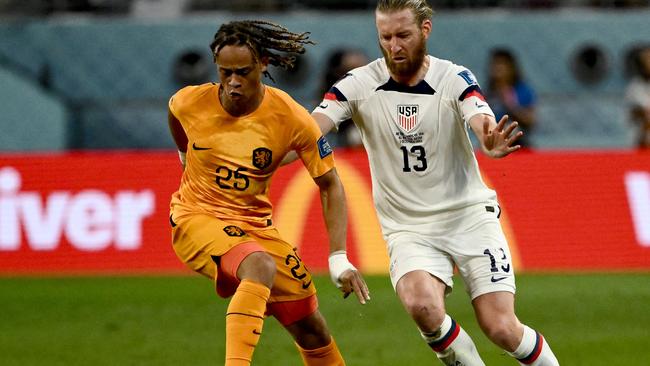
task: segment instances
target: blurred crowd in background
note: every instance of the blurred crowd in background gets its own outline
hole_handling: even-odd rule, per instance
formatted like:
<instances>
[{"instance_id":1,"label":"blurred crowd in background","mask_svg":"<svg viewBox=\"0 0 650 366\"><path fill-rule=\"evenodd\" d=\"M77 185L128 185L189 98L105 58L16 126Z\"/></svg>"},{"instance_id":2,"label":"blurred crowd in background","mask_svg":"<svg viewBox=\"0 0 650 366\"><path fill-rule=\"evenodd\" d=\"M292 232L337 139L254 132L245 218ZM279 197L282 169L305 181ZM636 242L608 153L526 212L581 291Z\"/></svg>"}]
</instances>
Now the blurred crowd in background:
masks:
<instances>
[{"instance_id":1,"label":"blurred crowd in background","mask_svg":"<svg viewBox=\"0 0 650 366\"><path fill-rule=\"evenodd\" d=\"M295 71L272 70L274 85L286 90L309 110L315 107L329 87L348 71L379 57L372 14L376 1L359 0L0 0L0 107L4 111L0 123L0 151L52 151L76 149L158 149L174 148L165 126L168 97L185 85L216 81L216 75L207 46L218 25L235 18L257 18L279 22L296 31L309 31L317 44L298 57ZM507 114L518 120L527 137L521 142L529 149L615 148L616 149L650 148L650 0L431 0L435 10L434 31L428 45L429 54L461 63L475 73L497 117ZM359 146L361 139L350 121L330 140L336 146Z\"/></svg>"},{"instance_id":2,"label":"blurred crowd in background","mask_svg":"<svg viewBox=\"0 0 650 366\"><path fill-rule=\"evenodd\" d=\"M280 11L306 9L329 10L374 9L375 1L369 0L221 0L0 0L0 11L31 14L40 14L44 15L59 12L97 12L119 14L126 14L152 3L165 3L165 6L186 12L213 10L242 11ZM436 0L431 3L437 8L452 9L479 8L549 9L567 7L594 7L617 8L646 7L650 6L650 1L646 0Z\"/></svg>"}]
</instances>

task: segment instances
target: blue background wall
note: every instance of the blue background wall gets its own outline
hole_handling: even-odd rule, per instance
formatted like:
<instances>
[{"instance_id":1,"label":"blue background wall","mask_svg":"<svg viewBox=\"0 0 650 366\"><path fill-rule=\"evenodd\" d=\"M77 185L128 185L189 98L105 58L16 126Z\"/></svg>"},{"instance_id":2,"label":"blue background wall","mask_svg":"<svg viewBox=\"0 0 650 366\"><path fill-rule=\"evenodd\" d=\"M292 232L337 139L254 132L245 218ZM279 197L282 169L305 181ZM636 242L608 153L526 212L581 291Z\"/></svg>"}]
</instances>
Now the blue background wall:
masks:
<instances>
[{"instance_id":1,"label":"blue background wall","mask_svg":"<svg viewBox=\"0 0 650 366\"><path fill-rule=\"evenodd\" d=\"M166 100L181 86L174 81L172 70L178 55L189 50L196 50L210 60L208 45L219 25L232 19L252 18L276 21L295 31L310 31L317 45L309 47L298 71L292 74L272 70L278 86L287 90L309 110L318 102L318 90L328 54L340 46L360 48L371 58L380 57L372 12L347 13L309 13L233 15L221 13L158 21L134 18L57 18L4 21L0 25L0 109L19 111L1 115L0 124L3 132L0 149L120 148L164 148L173 146L166 129ZM533 138L539 148L624 147L632 145L623 98L625 83L625 57L628 51L640 43L650 41L650 11L602 12L564 10L549 12L448 12L435 15L433 33L428 44L430 54L468 66L484 84L487 72L486 62L490 49L497 46L511 48L518 57L526 77L539 94L539 127ZM601 83L583 85L575 79L571 71L571 60L579 48L586 45L596 45L605 52L609 68ZM52 112L34 113L35 106ZM19 132L14 126L23 126Z\"/></svg>"}]
</instances>

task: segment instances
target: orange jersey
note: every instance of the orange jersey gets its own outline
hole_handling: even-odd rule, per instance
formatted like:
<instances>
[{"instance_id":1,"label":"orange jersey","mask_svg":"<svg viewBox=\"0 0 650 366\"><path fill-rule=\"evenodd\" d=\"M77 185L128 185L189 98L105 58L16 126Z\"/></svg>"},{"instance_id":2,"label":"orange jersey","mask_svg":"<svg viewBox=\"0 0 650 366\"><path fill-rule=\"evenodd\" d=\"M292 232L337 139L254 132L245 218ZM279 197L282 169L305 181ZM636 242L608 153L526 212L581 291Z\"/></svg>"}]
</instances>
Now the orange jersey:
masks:
<instances>
[{"instance_id":1,"label":"orange jersey","mask_svg":"<svg viewBox=\"0 0 650 366\"><path fill-rule=\"evenodd\" d=\"M169 100L169 109L180 122L188 138L186 164L179 190L173 194L171 204L175 217L195 213L209 214L222 219L244 223L247 228L266 227L271 217L272 206L268 196L270 179L285 155L290 151L295 150L312 177L319 177L335 167L331 149L311 115L287 94L276 88L265 86L265 94L259 107L253 112L245 116L233 117L222 108L218 95L219 83L209 83L204 85L184 87Z\"/></svg>"}]
</instances>

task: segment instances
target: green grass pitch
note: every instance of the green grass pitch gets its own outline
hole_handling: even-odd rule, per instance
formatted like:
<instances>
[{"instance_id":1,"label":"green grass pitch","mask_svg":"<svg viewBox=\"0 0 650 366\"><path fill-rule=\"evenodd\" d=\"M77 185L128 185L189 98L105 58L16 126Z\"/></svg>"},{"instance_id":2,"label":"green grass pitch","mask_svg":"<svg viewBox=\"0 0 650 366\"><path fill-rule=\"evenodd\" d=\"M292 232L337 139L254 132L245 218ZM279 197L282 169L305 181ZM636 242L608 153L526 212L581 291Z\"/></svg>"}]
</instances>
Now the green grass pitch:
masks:
<instances>
[{"instance_id":1,"label":"green grass pitch","mask_svg":"<svg viewBox=\"0 0 650 366\"><path fill-rule=\"evenodd\" d=\"M5 366L62 365L223 365L224 343L224 314L227 302L213 294L210 281L197 276L174 277L0 278L0 364ZM529 274L518 276L517 313L523 321L542 332L551 344L562 365L577 366L650 365L650 274ZM321 308L348 364L352 366L403 365L436 365L435 356L420 339L413 323L406 315L393 292L387 276L367 277L372 299L370 304L361 307L352 297L344 301L325 275L316 278ZM473 337L487 366L518 365L489 342L478 329L466 293L457 279L457 286L447 303L449 312ZM300 365L300 359L289 336L274 319L268 318L252 365Z\"/></svg>"}]
</instances>

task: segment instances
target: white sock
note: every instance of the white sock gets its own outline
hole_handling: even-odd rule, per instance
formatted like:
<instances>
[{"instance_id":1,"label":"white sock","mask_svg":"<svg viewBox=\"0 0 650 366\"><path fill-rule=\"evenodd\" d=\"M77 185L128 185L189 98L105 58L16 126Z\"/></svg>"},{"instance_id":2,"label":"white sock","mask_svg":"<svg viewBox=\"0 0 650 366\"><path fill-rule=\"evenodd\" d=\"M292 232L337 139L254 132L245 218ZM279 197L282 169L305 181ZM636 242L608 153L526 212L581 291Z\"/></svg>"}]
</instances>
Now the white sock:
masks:
<instances>
[{"instance_id":1,"label":"white sock","mask_svg":"<svg viewBox=\"0 0 650 366\"><path fill-rule=\"evenodd\" d=\"M524 331L521 343L514 352L508 354L517 359L520 365L537 366L559 366L559 363L543 336L539 333L525 325L524 326Z\"/></svg>"},{"instance_id":2,"label":"white sock","mask_svg":"<svg viewBox=\"0 0 650 366\"><path fill-rule=\"evenodd\" d=\"M449 316L446 315L438 331L431 333L425 333L421 332L422 337L435 352L437 356L445 365L452 366L485 366L479 355L475 346L472 340L466 332Z\"/></svg>"}]
</instances>

